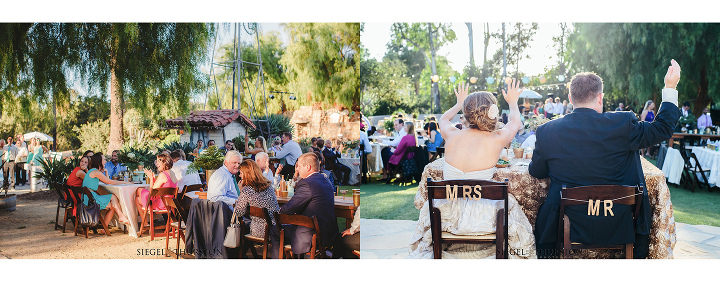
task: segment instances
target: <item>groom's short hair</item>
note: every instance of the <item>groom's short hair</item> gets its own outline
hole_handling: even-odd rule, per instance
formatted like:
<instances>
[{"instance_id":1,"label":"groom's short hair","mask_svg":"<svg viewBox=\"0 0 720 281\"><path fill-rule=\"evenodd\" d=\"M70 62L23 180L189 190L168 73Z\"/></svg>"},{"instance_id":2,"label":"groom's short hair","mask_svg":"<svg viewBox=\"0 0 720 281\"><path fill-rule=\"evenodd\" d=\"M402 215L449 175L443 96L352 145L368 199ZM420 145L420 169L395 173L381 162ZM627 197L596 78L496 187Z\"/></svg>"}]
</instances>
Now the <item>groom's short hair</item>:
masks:
<instances>
[{"instance_id":1,"label":"groom's short hair","mask_svg":"<svg viewBox=\"0 0 720 281\"><path fill-rule=\"evenodd\" d=\"M585 72L574 75L570 83L570 94L575 104L581 104L589 102L600 94L603 90L603 83L602 79L596 74L592 72Z\"/></svg>"}]
</instances>

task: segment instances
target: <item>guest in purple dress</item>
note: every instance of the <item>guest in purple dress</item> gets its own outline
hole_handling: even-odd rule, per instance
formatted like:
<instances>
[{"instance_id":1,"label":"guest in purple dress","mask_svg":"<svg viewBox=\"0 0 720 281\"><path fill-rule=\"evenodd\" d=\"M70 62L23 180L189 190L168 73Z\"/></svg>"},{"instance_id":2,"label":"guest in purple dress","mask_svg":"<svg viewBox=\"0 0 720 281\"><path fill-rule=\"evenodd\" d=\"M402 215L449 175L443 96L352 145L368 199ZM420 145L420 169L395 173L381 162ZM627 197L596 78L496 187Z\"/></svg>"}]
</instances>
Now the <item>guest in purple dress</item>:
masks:
<instances>
[{"instance_id":1,"label":"guest in purple dress","mask_svg":"<svg viewBox=\"0 0 720 281\"><path fill-rule=\"evenodd\" d=\"M643 111L641 115L641 120L644 121L649 122L653 122L655 117L654 108L655 110L655 105L653 101L652 100L648 100L645 105ZM644 156L650 157L650 149L641 149L641 155L646 155Z\"/></svg>"},{"instance_id":2,"label":"guest in purple dress","mask_svg":"<svg viewBox=\"0 0 720 281\"><path fill-rule=\"evenodd\" d=\"M413 146L417 146L415 131L413 122L405 122L405 128L407 135L403 136L401 140L393 154L389 160L389 171L394 171L395 166L399 165L403 155L404 155L407 148ZM415 153L408 153L408 159L413 159Z\"/></svg>"}]
</instances>

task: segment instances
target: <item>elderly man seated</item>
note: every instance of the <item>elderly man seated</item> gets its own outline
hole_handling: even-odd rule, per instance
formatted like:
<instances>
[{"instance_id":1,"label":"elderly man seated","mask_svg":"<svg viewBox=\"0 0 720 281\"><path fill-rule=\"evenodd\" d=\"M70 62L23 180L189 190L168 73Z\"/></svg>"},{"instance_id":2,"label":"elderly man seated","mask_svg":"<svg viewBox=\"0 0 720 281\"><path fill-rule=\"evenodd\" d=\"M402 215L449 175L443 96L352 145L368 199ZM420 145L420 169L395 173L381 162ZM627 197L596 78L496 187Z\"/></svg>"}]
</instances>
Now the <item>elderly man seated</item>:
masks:
<instances>
[{"instance_id":1,"label":"elderly man seated","mask_svg":"<svg viewBox=\"0 0 720 281\"><path fill-rule=\"evenodd\" d=\"M170 171L175 174L176 179L178 179L177 185L178 187L178 194L184 191L185 186L198 184L202 184L201 180L197 171L194 172L187 175L186 174L188 167L191 163L191 162L185 160L185 153L180 148L170 153L171 158L174 163Z\"/></svg>"},{"instance_id":2,"label":"elderly man seated","mask_svg":"<svg viewBox=\"0 0 720 281\"><path fill-rule=\"evenodd\" d=\"M315 153L305 153L300 156L295 167L296 173L299 179L295 186L295 192L292 198L284 205L280 208L280 213L287 214L298 214L310 217L315 216L318 221L322 236L321 246L326 247L334 244L339 234L338 227L334 211L334 188L328 180L323 174L319 173L320 161ZM290 242L293 253L306 253L310 251L313 233L310 229L303 227L297 227L291 226L285 228L286 236Z\"/></svg>"},{"instance_id":3,"label":"elderly man seated","mask_svg":"<svg viewBox=\"0 0 720 281\"><path fill-rule=\"evenodd\" d=\"M237 182L234 177L238 172L240 164L243 159L239 152L232 150L225 155L223 166L218 169L213 173L208 182L208 190L207 197L211 202L221 201L223 202L232 209L234 204L237 199L240 190Z\"/></svg>"},{"instance_id":4,"label":"elderly man seated","mask_svg":"<svg viewBox=\"0 0 720 281\"><path fill-rule=\"evenodd\" d=\"M260 152L255 155L255 160L257 164L261 170L266 179L271 182L271 187L274 187L278 180L275 179L276 177L270 168L269 163L269 157L267 153L263 152Z\"/></svg>"}]
</instances>

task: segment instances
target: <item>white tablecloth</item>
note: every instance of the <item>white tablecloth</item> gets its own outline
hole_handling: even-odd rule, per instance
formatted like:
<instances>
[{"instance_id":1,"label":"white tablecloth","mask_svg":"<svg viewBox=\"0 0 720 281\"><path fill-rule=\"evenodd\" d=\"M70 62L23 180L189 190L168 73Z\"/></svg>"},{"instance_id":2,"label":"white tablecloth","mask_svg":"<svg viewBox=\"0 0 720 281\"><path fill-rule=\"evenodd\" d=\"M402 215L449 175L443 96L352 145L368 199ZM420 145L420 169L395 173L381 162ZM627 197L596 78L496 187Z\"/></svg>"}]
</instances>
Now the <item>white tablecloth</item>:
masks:
<instances>
[{"instance_id":1,"label":"white tablecloth","mask_svg":"<svg viewBox=\"0 0 720 281\"><path fill-rule=\"evenodd\" d=\"M383 165L381 155L381 150L385 147L387 147L387 145L379 143L375 143L373 144L372 145L372 151L368 156L369 167L368 167L371 172L378 172L382 170L384 166Z\"/></svg>"},{"instance_id":2,"label":"white tablecloth","mask_svg":"<svg viewBox=\"0 0 720 281\"><path fill-rule=\"evenodd\" d=\"M138 223L140 222L138 213L136 209L134 200L136 191L139 188L148 188L150 184L138 184L116 185L107 185L101 182L100 182L99 186L105 188L108 192L113 194L117 196L120 204L124 213L128 218L130 222L130 228L128 231L130 236L137 238L138 227ZM154 223L151 220L150 223Z\"/></svg>"},{"instance_id":3,"label":"white tablecloth","mask_svg":"<svg viewBox=\"0 0 720 281\"><path fill-rule=\"evenodd\" d=\"M696 156L701 168L705 171L710 171L708 182L712 185L717 185L720 181L720 152L712 150L702 147L693 147L692 151Z\"/></svg>"},{"instance_id":4,"label":"white tablecloth","mask_svg":"<svg viewBox=\"0 0 720 281\"><path fill-rule=\"evenodd\" d=\"M360 175L360 165L354 165L354 163L360 163L360 158L338 158L338 161L342 164L349 167L351 171L350 174L348 183L351 185L355 185L359 182L358 175Z\"/></svg>"},{"instance_id":5,"label":"white tablecloth","mask_svg":"<svg viewBox=\"0 0 720 281\"><path fill-rule=\"evenodd\" d=\"M663 166L662 171L668 179L668 182L676 184L679 184L682 172L684 168L684 161L679 151L673 148L669 147L665 158Z\"/></svg>"}]
</instances>

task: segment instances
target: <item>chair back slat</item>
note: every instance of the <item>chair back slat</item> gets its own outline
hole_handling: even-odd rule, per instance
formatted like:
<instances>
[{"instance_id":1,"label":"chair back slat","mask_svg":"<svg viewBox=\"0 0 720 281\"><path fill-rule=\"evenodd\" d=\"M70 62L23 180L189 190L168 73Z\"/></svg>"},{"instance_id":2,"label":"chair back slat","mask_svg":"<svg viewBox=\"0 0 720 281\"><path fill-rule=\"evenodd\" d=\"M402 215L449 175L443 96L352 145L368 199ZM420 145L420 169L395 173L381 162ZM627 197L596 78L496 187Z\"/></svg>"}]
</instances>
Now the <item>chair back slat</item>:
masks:
<instances>
[{"instance_id":1,"label":"chair back slat","mask_svg":"<svg viewBox=\"0 0 720 281\"><path fill-rule=\"evenodd\" d=\"M184 187L183 193L186 193L195 191L199 191L203 189L204 187L204 185L202 184L195 184L193 185L188 185Z\"/></svg>"},{"instance_id":2,"label":"chair back slat","mask_svg":"<svg viewBox=\"0 0 720 281\"><path fill-rule=\"evenodd\" d=\"M504 182L491 181L485 180L456 180L434 181L430 177L427 181L428 195L428 199L447 199L447 188L448 184L452 188L457 187L457 198L477 198L478 196L481 198L495 200L505 200L507 195L507 190L508 184ZM481 187L480 194L477 193L478 189L474 188L478 185ZM465 191L469 191L468 196L464 196Z\"/></svg>"},{"instance_id":3,"label":"chair back slat","mask_svg":"<svg viewBox=\"0 0 720 281\"><path fill-rule=\"evenodd\" d=\"M172 188L168 187L161 187L163 188L159 188L151 189L150 194L150 196L173 196L177 194L177 187Z\"/></svg>"},{"instance_id":4,"label":"chair back slat","mask_svg":"<svg viewBox=\"0 0 720 281\"><path fill-rule=\"evenodd\" d=\"M301 226L309 228L316 229L313 217L309 217L301 215L292 215L276 213L275 219L277 224L285 224Z\"/></svg>"},{"instance_id":5,"label":"chair back slat","mask_svg":"<svg viewBox=\"0 0 720 281\"><path fill-rule=\"evenodd\" d=\"M597 185L595 186L586 186L571 188L565 188L561 190L562 199L562 203L567 206L576 205L583 205L588 203L587 200L613 200L613 204L633 205L636 204L636 200L635 195L643 191L636 186L608 185Z\"/></svg>"}]
</instances>

